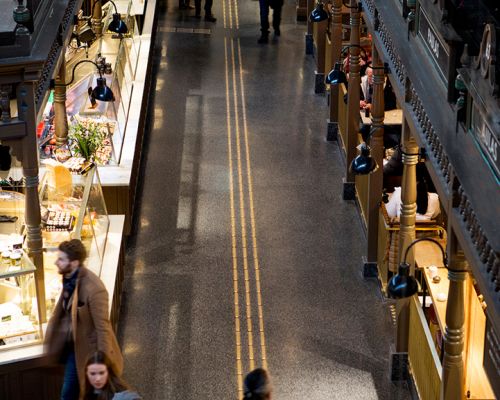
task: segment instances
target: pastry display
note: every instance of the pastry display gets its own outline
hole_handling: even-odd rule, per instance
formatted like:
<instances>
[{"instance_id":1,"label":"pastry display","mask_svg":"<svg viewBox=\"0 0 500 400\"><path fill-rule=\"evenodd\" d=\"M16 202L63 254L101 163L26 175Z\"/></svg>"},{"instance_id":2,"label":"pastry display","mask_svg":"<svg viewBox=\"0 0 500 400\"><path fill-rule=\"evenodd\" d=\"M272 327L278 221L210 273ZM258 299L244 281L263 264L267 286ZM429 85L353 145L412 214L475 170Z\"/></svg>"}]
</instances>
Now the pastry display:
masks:
<instances>
[{"instance_id":1,"label":"pastry display","mask_svg":"<svg viewBox=\"0 0 500 400\"><path fill-rule=\"evenodd\" d=\"M73 215L69 212L61 211L50 211L49 209L49 213L45 225L45 229L48 231L72 231L74 223L74 219Z\"/></svg>"}]
</instances>

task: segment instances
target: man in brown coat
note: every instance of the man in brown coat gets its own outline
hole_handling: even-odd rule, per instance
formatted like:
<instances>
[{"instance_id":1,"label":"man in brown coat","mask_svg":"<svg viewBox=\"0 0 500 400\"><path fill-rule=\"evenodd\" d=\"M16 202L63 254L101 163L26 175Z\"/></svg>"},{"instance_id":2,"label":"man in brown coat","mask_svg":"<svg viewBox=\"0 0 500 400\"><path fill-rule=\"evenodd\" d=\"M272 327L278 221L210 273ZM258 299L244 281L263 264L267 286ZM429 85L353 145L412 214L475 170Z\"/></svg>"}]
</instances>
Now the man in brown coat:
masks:
<instances>
[{"instance_id":1,"label":"man in brown coat","mask_svg":"<svg viewBox=\"0 0 500 400\"><path fill-rule=\"evenodd\" d=\"M86 258L86 249L80 240L74 239L69 241L62 242L59 246L58 257L55 263L59 272L63 277L63 290L47 328L45 342L48 354L65 364L64 382L61 393L61 400L78 400L80 389L84 387L85 381L85 365L89 355L99 350L104 352L112 362L115 373L121 375L123 367L123 359L108 317L108 294L103 284L97 275L84 267L83 263Z\"/></svg>"}]
</instances>

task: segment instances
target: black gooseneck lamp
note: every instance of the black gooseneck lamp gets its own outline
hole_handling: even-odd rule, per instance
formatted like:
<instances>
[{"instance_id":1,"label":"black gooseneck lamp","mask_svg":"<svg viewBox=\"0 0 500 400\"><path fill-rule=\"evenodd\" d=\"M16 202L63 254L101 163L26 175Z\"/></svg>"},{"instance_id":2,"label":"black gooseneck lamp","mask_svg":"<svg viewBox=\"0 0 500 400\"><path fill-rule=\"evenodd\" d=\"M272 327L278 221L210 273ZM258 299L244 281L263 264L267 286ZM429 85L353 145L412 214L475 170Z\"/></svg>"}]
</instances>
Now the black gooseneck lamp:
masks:
<instances>
[{"instance_id":1,"label":"black gooseneck lamp","mask_svg":"<svg viewBox=\"0 0 500 400\"><path fill-rule=\"evenodd\" d=\"M448 258L441 244L435 239L428 237L422 237L411 242L409 246L406 249L403 260L398 267L398 273L391 278L387 287L387 291L388 297L395 299L401 299L413 296L418 290L418 283L414 277L410 275L410 266L407 262L407 257L410 249L416 244L422 241L429 241L437 245L441 251L443 264L445 268L448 268ZM467 271L459 271L463 273Z\"/></svg>"},{"instance_id":2,"label":"black gooseneck lamp","mask_svg":"<svg viewBox=\"0 0 500 400\"><path fill-rule=\"evenodd\" d=\"M311 13L309 16L309 21L313 23L318 23L326 20L330 17L329 16L328 12L324 9L324 3L320 1L318 1L315 8Z\"/></svg>"},{"instance_id":3,"label":"black gooseneck lamp","mask_svg":"<svg viewBox=\"0 0 500 400\"><path fill-rule=\"evenodd\" d=\"M373 126L370 130L366 142L363 142L360 146L360 154L355 157L352 161L349 168L350 172L356 175L367 175L374 172L378 169L378 165L375 160L371 155L369 144L368 144L371 137L375 131L383 126Z\"/></svg>"},{"instance_id":4,"label":"black gooseneck lamp","mask_svg":"<svg viewBox=\"0 0 500 400\"><path fill-rule=\"evenodd\" d=\"M112 20L108 26L108 30L112 32L117 33L119 38L124 34L128 33L128 28L126 24L122 21L120 13L118 13L117 6L112 0L108 0L114 7L115 12L112 16ZM102 0L97 0L93 5L91 12L91 19L94 14L95 7L98 2L102 4Z\"/></svg>"},{"instance_id":5,"label":"black gooseneck lamp","mask_svg":"<svg viewBox=\"0 0 500 400\"><path fill-rule=\"evenodd\" d=\"M68 86L74 81L75 77L75 71L78 66L83 63L90 63L96 66L99 73L99 77L97 79L97 85L93 88L89 88L89 96L93 99L106 102L111 102L115 100L114 94L110 88L106 84L106 78L102 76L102 71L98 64L93 61L84 59L75 64L72 70L72 75L71 79L68 83L62 84L57 84L53 83L52 86Z\"/></svg>"},{"instance_id":6,"label":"black gooseneck lamp","mask_svg":"<svg viewBox=\"0 0 500 400\"><path fill-rule=\"evenodd\" d=\"M327 84L334 85L338 85L342 83L346 84L347 82L346 74L342 71L342 65L340 62L336 62L333 69L328 73L325 79L325 83Z\"/></svg>"},{"instance_id":7,"label":"black gooseneck lamp","mask_svg":"<svg viewBox=\"0 0 500 400\"><path fill-rule=\"evenodd\" d=\"M347 84L347 78L345 73L342 69L342 62L336 62L333 68L327 75L325 79L325 84L337 85L342 83ZM341 53L341 58L345 54L346 50L352 47L356 47L360 49L360 50L364 50L362 46L358 45L347 45L342 48Z\"/></svg>"}]
</instances>

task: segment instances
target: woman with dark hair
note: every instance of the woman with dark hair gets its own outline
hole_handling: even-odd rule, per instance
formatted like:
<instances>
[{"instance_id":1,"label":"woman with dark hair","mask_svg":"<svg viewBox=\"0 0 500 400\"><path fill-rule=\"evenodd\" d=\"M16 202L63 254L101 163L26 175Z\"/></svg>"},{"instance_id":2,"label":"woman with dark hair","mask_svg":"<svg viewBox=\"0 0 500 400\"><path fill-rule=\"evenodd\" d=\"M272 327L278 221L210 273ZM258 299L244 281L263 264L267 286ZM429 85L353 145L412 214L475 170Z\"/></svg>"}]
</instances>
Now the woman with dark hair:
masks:
<instances>
[{"instance_id":1,"label":"woman with dark hair","mask_svg":"<svg viewBox=\"0 0 500 400\"><path fill-rule=\"evenodd\" d=\"M271 400L272 388L269 373L268 375L267 371L261 368L257 368L246 375L244 382L244 396L243 400Z\"/></svg>"},{"instance_id":2,"label":"woman with dark hair","mask_svg":"<svg viewBox=\"0 0 500 400\"><path fill-rule=\"evenodd\" d=\"M121 378L117 376L113 369L112 364L106 355L102 351L97 351L90 356L86 364L85 369L86 380L82 400L141 400L140 396L135 392L131 391L128 386Z\"/></svg>"}]
</instances>

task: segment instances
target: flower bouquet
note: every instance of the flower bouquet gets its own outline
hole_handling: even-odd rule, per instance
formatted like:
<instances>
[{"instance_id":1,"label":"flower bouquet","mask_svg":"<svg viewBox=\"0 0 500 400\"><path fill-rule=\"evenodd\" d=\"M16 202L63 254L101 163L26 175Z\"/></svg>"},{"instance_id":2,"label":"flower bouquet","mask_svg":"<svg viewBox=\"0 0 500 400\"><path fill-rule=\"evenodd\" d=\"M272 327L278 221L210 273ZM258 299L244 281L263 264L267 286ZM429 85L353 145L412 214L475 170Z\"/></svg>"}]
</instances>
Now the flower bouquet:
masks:
<instances>
[{"instance_id":1,"label":"flower bouquet","mask_svg":"<svg viewBox=\"0 0 500 400\"><path fill-rule=\"evenodd\" d=\"M106 133L94 122L88 119L84 124L77 121L70 126L68 138L71 140L73 152L88 161L93 162L99 162L100 161L97 156L98 152L103 145L103 143L106 137Z\"/></svg>"}]
</instances>

